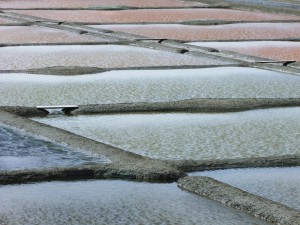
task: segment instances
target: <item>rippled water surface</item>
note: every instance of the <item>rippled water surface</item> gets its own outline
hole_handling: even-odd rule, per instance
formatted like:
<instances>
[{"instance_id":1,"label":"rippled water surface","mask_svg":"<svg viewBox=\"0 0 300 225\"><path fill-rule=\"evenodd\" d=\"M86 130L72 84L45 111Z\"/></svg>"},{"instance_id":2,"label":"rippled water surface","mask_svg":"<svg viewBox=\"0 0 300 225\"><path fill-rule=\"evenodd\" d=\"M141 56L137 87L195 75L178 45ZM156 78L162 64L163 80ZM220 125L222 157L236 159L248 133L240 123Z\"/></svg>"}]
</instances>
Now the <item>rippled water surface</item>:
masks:
<instances>
[{"instance_id":1,"label":"rippled water surface","mask_svg":"<svg viewBox=\"0 0 300 225\"><path fill-rule=\"evenodd\" d=\"M267 58L279 60L291 60L300 61L300 42L276 41L251 41L247 42L193 42L189 44L198 46L216 48L216 49L233 51L244 54Z\"/></svg>"},{"instance_id":2,"label":"rippled water surface","mask_svg":"<svg viewBox=\"0 0 300 225\"><path fill-rule=\"evenodd\" d=\"M229 184L241 189L249 192L278 202L300 210L300 167L295 167L291 168L266 168L244 169L231 169L227 170L207 171L203 172L191 173L191 175L195 175L208 176L221 181Z\"/></svg>"},{"instance_id":3,"label":"rippled water surface","mask_svg":"<svg viewBox=\"0 0 300 225\"><path fill-rule=\"evenodd\" d=\"M119 68L150 66L162 66L185 65L203 65L224 64L225 62L220 60L216 60L209 58L200 58L169 52L143 48L117 45L91 45L77 45L75 46L65 45L59 46L29 46L7 47L1 49L0 62L0 70L17 70L39 68L61 66L80 66L84 67Z\"/></svg>"},{"instance_id":4,"label":"rippled water surface","mask_svg":"<svg viewBox=\"0 0 300 225\"><path fill-rule=\"evenodd\" d=\"M277 98L300 97L300 77L286 74L250 68L233 68L219 68L176 70L156 70L114 71L97 74L77 76L53 76L49 75L15 74L0 74L0 81L2 85L0 87L0 105L22 105L26 106L45 105L74 104L92 104L107 103L169 101L196 98Z\"/></svg>"},{"instance_id":5,"label":"rippled water surface","mask_svg":"<svg viewBox=\"0 0 300 225\"><path fill-rule=\"evenodd\" d=\"M136 114L94 115L90 116L86 115L70 117L60 117L36 118L35 120L71 131L84 136L125 149L126 150L154 158L171 160L178 159L222 159L266 156L291 155L300 153L300 107L296 108L284 108L259 110L231 113L193 113Z\"/></svg>"},{"instance_id":6,"label":"rippled water surface","mask_svg":"<svg viewBox=\"0 0 300 225\"><path fill-rule=\"evenodd\" d=\"M35 168L58 167L92 164L110 162L103 158L94 156L88 153L72 150L66 147L42 140L12 129L4 126L0 126L0 170L11 170L26 169ZM0 222L1 225L1 219Z\"/></svg>"},{"instance_id":7,"label":"rippled water surface","mask_svg":"<svg viewBox=\"0 0 300 225\"><path fill-rule=\"evenodd\" d=\"M181 224L226 225L238 224L245 225L254 225L267 224L262 221L225 206L180 190L176 186L176 184L160 184L138 183L123 181L87 181L83 182L57 182L8 186L0 186L0 197L1 201L0 210L0 224L56 224L60 225L65 224L109 224Z\"/></svg>"}]
</instances>

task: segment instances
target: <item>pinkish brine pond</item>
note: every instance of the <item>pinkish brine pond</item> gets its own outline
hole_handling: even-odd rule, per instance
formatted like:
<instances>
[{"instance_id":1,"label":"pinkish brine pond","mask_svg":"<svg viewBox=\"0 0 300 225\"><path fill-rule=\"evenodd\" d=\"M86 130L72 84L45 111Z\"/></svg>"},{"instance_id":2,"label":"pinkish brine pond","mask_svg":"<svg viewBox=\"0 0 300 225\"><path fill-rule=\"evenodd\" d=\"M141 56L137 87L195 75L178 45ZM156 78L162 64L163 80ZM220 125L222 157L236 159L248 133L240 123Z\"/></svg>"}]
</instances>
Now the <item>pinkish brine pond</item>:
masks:
<instances>
[{"instance_id":1,"label":"pinkish brine pond","mask_svg":"<svg viewBox=\"0 0 300 225\"><path fill-rule=\"evenodd\" d=\"M268 58L278 60L294 60L300 62L300 42L268 41L252 41L247 42L197 42L189 43L196 46L205 47L215 48L215 49L232 51L240 53L264 58Z\"/></svg>"},{"instance_id":2,"label":"pinkish brine pond","mask_svg":"<svg viewBox=\"0 0 300 225\"><path fill-rule=\"evenodd\" d=\"M293 38L300 36L300 23L247 23L245 24L229 24L225 25L203 26L197 26L174 24L163 24L141 25L94 25L93 27L134 34L154 38L160 38L180 40L190 41L203 40L251 40L259 39L264 40L268 39Z\"/></svg>"},{"instance_id":3,"label":"pinkish brine pond","mask_svg":"<svg viewBox=\"0 0 300 225\"><path fill-rule=\"evenodd\" d=\"M108 42L111 40L98 37L86 35L82 35L75 33L54 29L42 27L34 26L0 26L0 43L10 44L33 43L63 43L94 42Z\"/></svg>"},{"instance_id":4,"label":"pinkish brine pond","mask_svg":"<svg viewBox=\"0 0 300 225\"><path fill-rule=\"evenodd\" d=\"M176 0L150 0L152 1L144 0L86 0L58 0L24 0L20 1L16 0L6 0L0 2L0 8L16 8L20 9L33 8L91 8L104 7L121 6L144 7L177 7L192 6L196 6L207 5L203 3L184 2Z\"/></svg>"},{"instance_id":5,"label":"pinkish brine pond","mask_svg":"<svg viewBox=\"0 0 300 225\"><path fill-rule=\"evenodd\" d=\"M163 23L164 22L177 22L193 20L211 20L234 21L255 21L278 20L299 20L300 16L284 15L280 15L239 10L221 9L141 9L139 10L101 11L96 11L84 10L80 11L80 14L75 10L23 10L11 11L11 12L48 19L71 22L92 23L137 23L146 22L150 23L157 22Z\"/></svg>"}]
</instances>

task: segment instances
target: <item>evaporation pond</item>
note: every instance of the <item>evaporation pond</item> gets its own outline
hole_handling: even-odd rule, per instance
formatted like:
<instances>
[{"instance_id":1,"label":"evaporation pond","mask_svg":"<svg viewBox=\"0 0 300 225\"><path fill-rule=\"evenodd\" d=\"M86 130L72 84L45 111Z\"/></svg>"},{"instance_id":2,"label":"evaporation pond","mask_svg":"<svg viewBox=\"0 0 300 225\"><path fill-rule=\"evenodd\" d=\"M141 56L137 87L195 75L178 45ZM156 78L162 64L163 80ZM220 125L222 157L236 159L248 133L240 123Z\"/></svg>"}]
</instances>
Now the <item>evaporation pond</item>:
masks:
<instances>
[{"instance_id":1,"label":"evaporation pond","mask_svg":"<svg viewBox=\"0 0 300 225\"><path fill-rule=\"evenodd\" d=\"M0 210L0 224L55 224L59 225L70 224L133 224L180 224L227 225L238 224L242 225L269 224L238 211L209 200L181 190L174 184L156 184L121 181L101 180L99 181L61 182L51 182L34 184L12 185L0 186L0 197L1 201Z\"/></svg>"},{"instance_id":2,"label":"evaporation pond","mask_svg":"<svg viewBox=\"0 0 300 225\"><path fill-rule=\"evenodd\" d=\"M32 26L0 26L0 34L1 32L0 41L1 44L16 44L39 43L69 43L73 42L77 43L86 42L109 42L109 40L107 39L85 35L81 35L74 32L74 33L61 30L54 29L42 27Z\"/></svg>"},{"instance_id":3,"label":"evaporation pond","mask_svg":"<svg viewBox=\"0 0 300 225\"><path fill-rule=\"evenodd\" d=\"M54 0L26 0L21 1L17 0L10 0L1 2L1 8L21 9L34 8L42 8L47 9L52 8L82 8L80 9L89 8L104 8L117 6L124 7L122 6L141 7L179 7L201 5L207 5L203 3L184 2L176 0L150 0L152 1L146 0L100 0L102 1L96 0L58 0L60 1Z\"/></svg>"},{"instance_id":4,"label":"evaporation pond","mask_svg":"<svg viewBox=\"0 0 300 225\"><path fill-rule=\"evenodd\" d=\"M249 41L245 42L195 42L189 43L196 46L205 47L215 48L215 49L232 51L244 54L260 57L273 59L278 60L294 60L300 62L300 42L278 41Z\"/></svg>"},{"instance_id":5,"label":"evaporation pond","mask_svg":"<svg viewBox=\"0 0 300 225\"><path fill-rule=\"evenodd\" d=\"M166 39L170 39L190 41L203 40L252 40L256 39L261 40L270 40L288 38L296 38L300 36L300 23L238 23L236 24L215 25L209 26L195 26L176 24L143 24L115 25L93 25L92 27L117 31L153 38Z\"/></svg>"},{"instance_id":6,"label":"evaporation pond","mask_svg":"<svg viewBox=\"0 0 300 225\"><path fill-rule=\"evenodd\" d=\"M242 112L226 113L168 113L146 114L124 114L102 115L84 115L69 117L60 117L34 118L34 120L67 130L132 152L154 158L171 160L178 159L224 159L254 157L289 155L296 155L300 153L300 107L286 108L255 110Z\"/></svg>"},{"instance_id":7,"label":"evaporation pond","mask_svg":"<svg viewBox=\"0 0 300 225\"><path fill-rule=\"evenodd\" d=\"M11 12L22 14L54 20L72 22L80 22L93 24L94 23L150 23L157 22L161 23L186 21L195 20L209 20L236 21L244 20L249 21L283 20L299 20L300 16L284 15L280 15L247 11L226 9L214 9L195 8L191 9L144 9L105 11L97 10L99 11L81 10L79 14L77 10L16 10Z\"/></svg>"},{"instance_id":8,"label":"evaporation pond","mask_svg":"<svg viewBox=\"0 0 300 225\"><path fill-rule=\"evenodd\" d=\"M300 77L298 76L251 68L223 67L221 68L189 69L163 70L137 70L113 71L97 74L70 76L39 75L19 73L0 74L0 105L10 106L65 105L74 104L76 105L110 103L167 101L188 99L195 98L300 98Z\"/></svg>"},{"instance_id":9,"label":"evaporation pond","mask_svg":"<svg viewBox=\"0 0 300 225\"><path fill-rule=\"evenodd\" d=\"M190 175L197 176L207 176L226 183L243 190L272 200L286 205L293 208L300 210L300 167L293 167L289 168L266 168L236 169L220 170L200 172L191 173Z\"/></svg>"},{"instance_id":10,"label":"evaporation pond","mask_svg":"<svg viewBox=\"0 0 300 225\"><path fill-rule=\"evenodd\" d=\"M89 67L112 68L145 67L150 66L165 66L188 65L210 65L229 64L221 60L203 57L196 57L169 52L131 46L115 45L59 45L57 46L22 46L6 47L1 49L0 58L0 70L22 70L38 68L53 67L65 67L76 66Z\"/></svg>"},{"instance_id":11,"label":"evaporation pond","mask_svg":"<svg viewBox=\"0 0 300 225\"><path fill-rule=\"evenodd\" d=\"M77 150L73 150L69 148L43 140L5 126L0 126L0 170L12 170L25 169L57 167L62 167L80 165L88 165L100 163L105 163L109 162L109 161L99 156L95 156L89 153ZM1 219L0 222L1 225Z\"/></svg>"}]
</instances>

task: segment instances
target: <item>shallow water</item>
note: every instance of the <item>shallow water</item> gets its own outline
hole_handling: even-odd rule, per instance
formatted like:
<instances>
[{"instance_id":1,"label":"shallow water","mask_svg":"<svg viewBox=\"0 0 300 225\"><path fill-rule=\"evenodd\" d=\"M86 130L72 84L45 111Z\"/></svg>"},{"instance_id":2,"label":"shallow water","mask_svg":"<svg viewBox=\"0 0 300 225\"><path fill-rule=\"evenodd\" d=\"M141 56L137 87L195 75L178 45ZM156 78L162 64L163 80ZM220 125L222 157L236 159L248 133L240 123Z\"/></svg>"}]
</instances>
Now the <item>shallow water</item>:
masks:
<instances>
[{"instance_id":1,"label":"shallow water","mask_svg":"<svg viewBox=\"0 0 300 225\"><path fill-rule=\"evenodd\" d=\"M0 74L0 105L34 106L39 105L60 105L77 104L75 105L110 103L139 102L146 102L178 100L196 98L287 98L292 97L296 98L300 97L300 77L286 74L251 68L226 67L226 68L191 69L167 70L142 70L114 71L98 74L74 76L53 76L49 75L15 74Z\"/></svg>"},{"instance_id":2,"label":"shallow water","mask_svg":"<svg viewBox=\"0 0 300 225\"><path fill-rule=\"evenodd\" d=\"M293 60L300 61L300 42L276 41L250 41L248 42L193 42L188 44L190 44L198 46L216 48L216 49L233 51L236 52L249 55L278 60Z\"/></svg>"},{"instance_id":3,"label":"shallow water","mask_svg":"<svg viewBox=\"0 0 300 225\"><path fill-rule=\"evenodd\" d=\"M54 0L21 0L23 1L15 0L8 0L0 2L0 8L16 8L20 9L33 8L82 8L95 7L118 6L122 6L145 7L179 7L184 6L203 5L207 5L202 3L184 2L179 1L175 0L150 0L152 1L144 0L103 0L99 1L91 0L58 0L60 1Z\"/></svg>"},{"instance_id":4,"label":"shallow water","mask_svg":"<svg viewBox=\"0 0 300 225\"><path fill-rule=\"evenodd\" d=\"M12 44L35 43L61 43L84 42L110 42L110 40L86 35L82 35L70 32L54 29L40 27L30 26L0 26L0 43L7 44ZM21 33L23 35L18 35Z\"/></svg>"},{"instance_id":5,"label":"shallow water","mask_svg":"<svg viewBox=\"0 0 300 225\"><path fill-rule=\"evenodd\" d=\"M270 40L284 38L295 38L300 36L300 23L248 23L244 24L230 24L224 25L202 26L191 26L176 24L163 24L141 25L93 25L92 27L124 32L154 38L160 38L180 40L190 41L203 40L252 40L256 39L263 40Z\"/></svg>"},{"instance_id":6,"label":"shallow water","mask_svg":"<svg viewBox=\"0 0 300 225\"><path fill-rule=\"evenodd\" d=\"M61 167L92 164L101 163L105 163L109 162L109 161L99 156L95 156L89 153L77 150L73 150L67 147L52 143L48 141L42 140L4 126L0 126L0 170L10 170L27 169L38 168Z\"/></svg>"},{"instance_id":7,"label":"shallow water","mask_svg":"<svg viewBox=\"0 0 300 225\"><path fill-rule=\"evenodd\" d=\"M236 21L253 21L276 20L295 20L300 18L296 16L280 15L247 11L224 9L142 9L140 10L132 10L110 11L94 11L82 10L78 15L78 11L64 10L23 10L13 11L11 12L22 14L55 20L73 22L98 23L123 23L158 22L162 23L167 22L172 22L192 20L213 20Z\"/></svg>"},{"instance_id":8,"label":"shallow water","mask_svg":"<svg viewBox=\"0 0 300 225\"><path fill-rule=\"evenodd\" d=\"M83 136L116 146L132 152L154 158L171 160L180 159L226 159L271 156L289 155L300 154L300 107L296 108L285 108L258 110L230 113L178 113L134 114L92 115L85 115L70 117L60 117L34 118L34 120L67 130Z\"/></svg>"},{"instance_id":9,"label":"shallow water","mask_svg":"<svg viewBox=\"0 0 300 225\"><path fill-rule=\"evenodd\" d=\"M269 6L278 8L278 7L282 9L282 8L295 9L300 9L300 5L299 0L290 1L292 0L290 0L285 2L281 0L245 0L226 0L224 1L230 2L247 3L247 4L262 5Z\"/></svg>"},{"instance_id":10,"label":"shallow water","mask_svg":"<svg viewBox=\"0 0 300 225\"><path fill-rule=\"evenodd\" d=\"M192 224L215 225L226 225L239 224L243 225L268 224L255 218L225 206L180 190L176 186L176 184L160 184L138 183L123 181L111 181L104 180L100 181L70 182L54 182L34 184L0 186L0 197L1 201L0 212L0 223L5 224L113 224Z\"/></svg>"},{"instance_id":11,"label":"shallow water","mask_svg":"<svg viewBox=\"0 0 300 225\"><path fill-rule=\"evenodd\" d=\"M278 202L299 210L300 210L300 167L294 167L290 168L266 168L244 169L233 169L223 170L209 171L192 173L189 175L204 176L208 176L226 183L246 191Z\"/></svg>"},{"instance_id":12,"label":"shallow water","mask_svg":"<svg viewBox=\"0 0 300 225\"><path fill-rule=\"evenodd\" d=\"M0 18L0 24L6 24L11 23L14 21L5 20L7 19Z\"/></svg>"},{"instance_id":13,"label":"shallow water","mask_svg":"<svg viewBox=\"0 0 300 225\"><path fill-rule=\"evenodd\" d=\"M74 46L66 45L62 45L58 46L32 46L6 47L1 49L0 60L0 70L17 70L38 68L60 66L73 66L109 68L118 68L150 66L164 66L187 65L202 65L227 64L226 62L209 58L201 58L169 52L143 48L117 45L100 45L94 46L78 45Z\"/></svg>"}]
</instances>

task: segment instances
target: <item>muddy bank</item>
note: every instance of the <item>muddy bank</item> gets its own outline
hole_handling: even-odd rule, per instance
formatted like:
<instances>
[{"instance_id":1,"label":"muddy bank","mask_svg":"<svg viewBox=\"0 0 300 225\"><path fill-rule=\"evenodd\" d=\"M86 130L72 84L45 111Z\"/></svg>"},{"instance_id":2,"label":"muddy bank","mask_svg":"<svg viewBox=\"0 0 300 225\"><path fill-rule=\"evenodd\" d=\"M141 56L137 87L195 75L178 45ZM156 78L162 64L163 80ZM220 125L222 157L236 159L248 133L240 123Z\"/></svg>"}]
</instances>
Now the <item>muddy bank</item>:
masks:
<instances>
[{"instance_id":1,"label":"muddy bank","mask_svg":"<svg viewBox=\"0 0 300 225\"><path fill-rule=\"evenodd\" d=\"M249 193L233 187L229 185L207 177L186 177L179 180L178 185L181 189L194 193L201 196L207 197L214 200L237 209L254 216L275 224L279 224L294 225L299 224L300 218L300 213L299 211L280 204Z\"/></svg>"},{"instance_id":2,"label":"muddy bank","mask_svg":"<svg viewBox=\"0 0 300 225\"><path fill-rule=\"evenodd\" d=\"M31 134L44 137L51 141L65 145L75 149L80 149L97 154L99 154L112 161L112 166L109 166L110 169L106 171L106 176L113 178L120 177L146 180L177 179L184 174L183 173L162 161L148 158L102 143L74 134L70 132L42 124L16 115L1 111L0 114L0 123L20 129ZM37 180L41 179L45 176L45 171L49 170L33 170L33 172L27 172L23 179L33 179L32 177ZM64 171L64 169L50 170L50 175L46 175L52 177L51 173L56 174L60 171ZM43 175L29 175L38 173ZM77 172L73 172L74 176L76 176ZM171 178L161 178L163 177L173 177ZM68 177L68 175L64 175L63 176ZM17 171L12 173L18 173ZM1 175L0 177L5 177Z\"/></svg>"},{"instance_id":3,"label":"muddy bank","mask_svg":"<svg viewBox=\"0 0 300 225\"><path fill-rule=\"evenodd\" d=\"M186 172L190 172L210 170L238 168L248 168L277 167L281 167L300 166L300 155L296 155L290 156L288 155L286 156L265 157L253 158L233 159L219 160L182 160L170 161L169 163L180 170Z\"/></svg>"},{"instance_id":4,"label":"muddy bank","mask_svg":"<svg viewBox=\"0 0 300 225\"><path fill-rule=\"evenodd\" d=\"M185 2L198 2L210 4L222 4L227 7L233 9L238 9L255 10L264 12L275 13L282 13L289 14L300 15L298 8L300 7L300 5L295 2L291 2L286 0L276 1L265 1L233 0L228 0L224 1L216 0L185 0Z\"/></svg>"},{"instance_id":5,"label":"muddy bank","mask_svg":"<svg viewBox=\"0 0 300 225\"><path fill-rule=\"evenodd\" d=\"M296 106L300 106L300 99L296 98L279 99L263 98L258 98L256 99L198 99L182 100L170 102L153 102L131 103L110 104L96 105L91 105L81 106L76 110L74 112L75 115L83 114L102 113L110 113L133 112L156 112L158 111L165 112L224 112L239 111L255 109L262 108L281 107Z\"/></svg>"},{"instance_id":6,"label":"muddy bank","mask_svg":"<svg viewBox=\"0 0 300 225\"><path fill-rule=\"evenodd\" d=\"M236 98L228 99L230 98L223 99L219 98L217 99L209 98L207 99L191 99L166 102L146 102L126 103L106 104L86 105L82 105L70 114L75 115L105 113L117 113L140 112L228 112L249 110L265 108L288 107L300 106L300 98L242 98L240 99ZM30 117L39 116L47 116L47 113L34 107L8 106L0 106L0 110L1 110L20 116Z\"/></svg>"},{"instance_id":7,"label":"muddy bank","mask_svg":"<svg viewBox=\"0 0 300 225\"><path fill-rule=\"evenodd\" d=\"M42 169L25 170L9 171L0 171L0 184L13 184L33 182L54 181L65 180L63 181L74 180L99 179L121 179L141 181L156 182L173 182L184 176L185 174L175 169L170 168L164 166L160 167L157 165L153 167L145 164L141 166L138 161L137 163L125 165L120 163L115 163L102 165L88 166L83 166L64 168Z\"/></svg>"}]
</instances>

